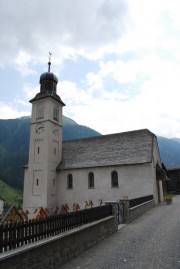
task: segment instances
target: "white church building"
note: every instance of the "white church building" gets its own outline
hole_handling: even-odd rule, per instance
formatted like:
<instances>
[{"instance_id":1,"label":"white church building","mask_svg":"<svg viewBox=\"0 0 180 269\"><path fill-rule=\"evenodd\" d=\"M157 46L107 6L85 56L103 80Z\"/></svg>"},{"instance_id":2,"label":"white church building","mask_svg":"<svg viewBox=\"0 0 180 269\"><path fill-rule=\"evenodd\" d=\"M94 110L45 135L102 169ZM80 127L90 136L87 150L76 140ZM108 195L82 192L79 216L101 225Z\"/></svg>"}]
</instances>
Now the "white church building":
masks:
<instances>
[{"instance_id":1,"label":"white church building","mask_svg":"<svg viewBox=\"0 0 180 269\"><path fill-rule=\"evenodd\" d=\"M47 208L51 213L58 205L59 209L66 202L71 210L73 203L77 203L82 209L85 202L91 201L94 206L98 205L107 201L116 201L126 196L130 199L150 195L154 195L156 205L163 200L163 193L162 182L166 176L161 164L160 156L156 137L153 133L146 129L88 138L62 142L62 111L64 104L60 97L57 95L56 90L58 79L50 70L50 61L49 63L49 71L40 75L40 92L30 101L32 104L32 112L30 132L29 159L27 166L25 167L24 184L23 208L31 213L39 207Z\"/></svg>"}]
</instances>

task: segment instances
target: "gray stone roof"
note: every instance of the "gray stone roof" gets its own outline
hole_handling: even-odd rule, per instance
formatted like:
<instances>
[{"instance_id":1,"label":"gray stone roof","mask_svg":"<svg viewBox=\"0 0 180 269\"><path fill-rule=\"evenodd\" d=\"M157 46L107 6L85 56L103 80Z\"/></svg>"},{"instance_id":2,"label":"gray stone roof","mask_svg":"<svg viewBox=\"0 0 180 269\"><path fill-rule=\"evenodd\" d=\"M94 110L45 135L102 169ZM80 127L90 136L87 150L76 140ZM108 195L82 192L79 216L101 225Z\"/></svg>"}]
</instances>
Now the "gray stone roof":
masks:
<instances>
[{"instance_id":1,"label":"gray stone roof","mask_svg":"<svg viewBox=\"0 0 180 269\"><path fill-rule=\"evenodd\" d=\"M155 135L145 128L141 130L133 131L101 136L63 142L62 155L62 161L58 167L58 170L64 169L83 168L94 167L107 166L118 165L135 164L151 162L152 160L152 155L153 143Z\"/></svg>"}]
</instances>

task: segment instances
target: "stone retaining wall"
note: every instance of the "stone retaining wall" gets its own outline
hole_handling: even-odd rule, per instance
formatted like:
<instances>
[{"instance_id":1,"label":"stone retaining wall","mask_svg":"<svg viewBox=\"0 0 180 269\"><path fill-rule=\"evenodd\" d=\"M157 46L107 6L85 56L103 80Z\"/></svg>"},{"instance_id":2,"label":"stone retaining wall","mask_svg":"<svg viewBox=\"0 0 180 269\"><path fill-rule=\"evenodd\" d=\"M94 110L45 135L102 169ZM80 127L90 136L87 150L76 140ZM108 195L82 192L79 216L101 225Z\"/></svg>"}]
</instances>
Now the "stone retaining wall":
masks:
<instances>
[{"instance_id":1,"label":"stone retaining wall","mask_svg":"<svg viewBox=\"0 0 180 269\"><path fill-rule=\"evenodd\" d=\"M128 200L124 200L122 201L124 205L124 221L125 223L129 223L136 219L137 218L141 215L155 206L155 202L154 199L149 201L148 201L144 203L131 208L129 208L129 202Z\"/></svg>"},{"instance_id":2,"label":"stone retaining wall","mask_svg":"<svg viewBox=\"0 0 180 269\"><path fill-rule=\"evenodd\" d=\"M85 251L102 240L118 230L117 220L115 216L111 216L89 224L87 224L59 235L55 236L32 243L4 253L0 254L0 269L47 269L59 269L61 265L67 262Z\"/></svg>"}]
</instances>

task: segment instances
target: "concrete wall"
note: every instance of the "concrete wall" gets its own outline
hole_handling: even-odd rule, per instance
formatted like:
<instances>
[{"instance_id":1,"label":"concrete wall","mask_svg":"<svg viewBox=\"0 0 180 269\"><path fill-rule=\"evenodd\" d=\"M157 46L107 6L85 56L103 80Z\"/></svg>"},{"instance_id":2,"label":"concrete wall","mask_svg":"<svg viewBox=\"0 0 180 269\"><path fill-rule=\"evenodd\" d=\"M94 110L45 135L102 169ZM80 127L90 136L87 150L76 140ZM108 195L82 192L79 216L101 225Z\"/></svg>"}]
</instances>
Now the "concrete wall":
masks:
<instances>
[{"instance_id":1,"label":"concrete wall","mask_svg":"<svg viewBox=\"0 0 180 269\"><path fill-rule=\"evenodd\" d=\"M118 230L117 220L115 216L111 216L101 220L83 226L56 236L41 240L35 243L30 244L8 252L2 253L0 256L0 268L5 269L59 269L61 265L67 262L85 251L94 245Z\"/></svg>"},{"instance_id":2,"label":"concrete wall","mask_svg":"<svg viewBox=\"0 0 180 269\"><path fill-rule=\"evenodd\" d=\"M59 173L58 180L58 205L60 206L66 202L71 209L73 204L74 203L78 203L82 209L84 201L92 200L94 205L99 205L99 200L102 199L103 203L106 201L115 201L120 199L124 196L128 196L129 199L140 197L153 194L157 204L157 191L155 190L156 180L156 175L151 163L146 164L128 165L120 166L102 167L98 167L90 169L77 169L62 171ZM119 186L115 188L111 186L111 172L115 170L118 174ZM92 190L88 188L88 173L93 171L94 177L95 186ZM73 176L73 189L67 189L67 176L70 172Z\"/></svg>"}]
</instances>

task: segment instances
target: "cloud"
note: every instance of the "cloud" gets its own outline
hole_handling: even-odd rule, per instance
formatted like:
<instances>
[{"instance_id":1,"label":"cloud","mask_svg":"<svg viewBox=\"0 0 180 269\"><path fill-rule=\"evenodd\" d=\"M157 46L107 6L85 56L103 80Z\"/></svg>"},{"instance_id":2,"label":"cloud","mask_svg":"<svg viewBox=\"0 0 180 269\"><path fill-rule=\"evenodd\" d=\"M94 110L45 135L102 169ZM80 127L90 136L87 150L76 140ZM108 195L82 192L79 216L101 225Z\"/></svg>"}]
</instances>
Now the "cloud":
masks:
<instances>
[{"instance_id":1,"label":"cloud","mask_svg":"<svg viewBox=\"0 0 180 269\"><path fill-rule=\"evenodd\" d=\"M14 108L13 107L12 105L8 105L2 102L0 102L0 114L1 119L10 119L17 118L25 116L29 116L30 114L29 112L25 111L20 111Z\"/></svg>"},{"instance_id":2,"label":"cloud","mask_svg":"<svg viewBox=\"0 0 180 269\"><path fill-rule=\"evenodd\" d=\"M31 68L30 68L29 64L30 66L31 59L30 55L23 51L19 51L19 52L16 58L15 59L15 66L18 71L24 76L33 75L31 74L36 74L36 71Z\"/></svg>"},{"instance_id":3,"label":"cloud","mask_svg":"<svg viewBox=\"0 0 180 269\"><path fill-rule=\"evenodd\" d=\"M91 72L86 75L86 80L80 88L75 82L62 81L59 93L63 100L67 105L64 111L66 115L71 117L79 123L93 128L104 134L131 130L136 129L147 128L159 135L171 137L176 135L178 138L180 135L180 129L179 125L180 117L177 112L177 108L179 104L179 99L175 97L179 96L180 80L179 76L180 68L177 64L167 59L162 59L157 55L150 55L138 60L131 60L124 62L120 60L112 61L100 62L98 72L95 73ZM110 89L105 86L107 78L112 82L117 81L116 87Z\"/></svg>"},{"instance_id":4,"label":"cloud","mask_svg":"<svg viewBox=\"0 0 180 269\"><path fill-rule=\"evenodd\" d=\"M89 56L95 53L97 58L97 50L100 55L105 52L105 47L117 40L121 37L124 32L125 26L125 17L127 10L125 1L121 0L102 0L96 1L78 0L74 1L66 0L46 0L48 1L39 0L25 1L17 0L15 5L13 0L2 0L0 12L0 30L1 34L0 45L1 49L0 54L1 63L7 62L12 63L22 62L26 65L30 62L36 63L37 59L42 63L50 49L55 55L56 60L61 64L63 59L77 55Z\"/></svg>"},{"instance_id":5,"label":"cloud","mask_svg":"<svg viewBox=\"0 0 180 269\"><path fill-rule=\"evenodd\" d=\"M2 0L0 12L0 29L1 33L0 42L0 66L11 64L16 67L22 75L25 97L20 99L17 97L17 103L32 99L40 89L26 79L30 77L34 78L48 59L48 52L52 50L53 71L59 75L61 69L61 80L58 85L58 92L65 103L64 114L71 117L79 123L89 126L104 134L142 128L148 128L157 134L180 137L179 117L177 112L180 83L179 74L180 47L179 30L180 23L179 14L180 3L176 0L153 0L149 1L139 0L101 0L97 1L79 0L74 1L66 0L37 1L17 0L15 6L13 0ZM67 59L73 59L73 67L70 74L65 73L64 65L68 62ZM90 70L87 66L83 70L83 65L78 65L81 59L86 59L86 64L97 68ZM18 111L17 107L13 106L13 109Z\"/></svg>"},{"instance_id":6,"label":"cloud","mask_svg":"<svg viewBox=\"0 0 180 269\"><path fill-rule=\"evenodd\" d=\"M28 101L25 101L22 99L15 98L14 102L17 104L23 105L24 106L29 107L29 103L26 102Z\"/></svg>"},{"instance_id":7,"label":"cloud","mask_svg":"<svg viewBox=\"0 0 180 269\"><path fill-rule=\"evenodd\" d=\"M38 86L33 87L30 83L30 85L28 84L24 84L23 89L24 93L26 94L26 98L29 100L35 97L36 94L40 91L40 87Z\"/></svg>"}]
</instances>

